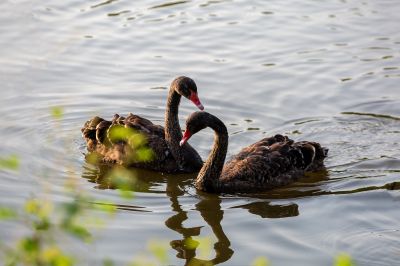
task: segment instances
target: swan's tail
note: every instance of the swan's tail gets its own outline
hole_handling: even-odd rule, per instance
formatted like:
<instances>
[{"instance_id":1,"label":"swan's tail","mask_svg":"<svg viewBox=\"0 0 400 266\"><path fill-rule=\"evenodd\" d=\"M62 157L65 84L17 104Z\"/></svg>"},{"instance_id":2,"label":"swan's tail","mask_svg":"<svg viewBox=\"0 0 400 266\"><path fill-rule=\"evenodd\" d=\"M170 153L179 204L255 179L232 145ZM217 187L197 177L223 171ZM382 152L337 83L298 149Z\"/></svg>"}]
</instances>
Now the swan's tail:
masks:
<instances>
[{"instance_id":1,"label":"swan's tail","mask_svg":"<svg viewBox=\"0 0 400 266\"><path fill-rule=\"evenodd\" d=\"M111 142L109 136L108 137L109 129L114 125L118 125L123 123L124 118L116 114L112 121L108 121L100 117L96 116L89 120L85 122L85 123L81 130L83 138L85 139L89 151L94 151L97 144L102 144L106 146L110 146Z\"/></svg>"},{"instance_id":2,"label":"swan's tail","mask_svg":"<svg viewBox=\"0 0 400 266\"><path fill-rule=\"evenodd\" d=\"M299 145L303 158L306 169L310 171L318 170L324 167L324 163L323 162L326 157L327 157L328 153L328 148L322 147L319 143L315 142L304 141L302 142L298 142L297 145Z\"/></svg>"},{"instance_id":3,"label":"swan's tail","mask_svg":"<svg viewBox=\"0 0 400 266\"><path fill-rule=\"evenodd\" d=\"M87 144L87 147L89 151L93 151L98 141L97 136L101 139L104 139L101 133L105 131L100 129L99 125L104 125L103 121L104 122L108 122L107 121L100 117L96 116L91 119L85 122L85 123L81 129L82 135L85 140ZM99 133L98 131L99 128Z\"/></svg>"}]
</instances>

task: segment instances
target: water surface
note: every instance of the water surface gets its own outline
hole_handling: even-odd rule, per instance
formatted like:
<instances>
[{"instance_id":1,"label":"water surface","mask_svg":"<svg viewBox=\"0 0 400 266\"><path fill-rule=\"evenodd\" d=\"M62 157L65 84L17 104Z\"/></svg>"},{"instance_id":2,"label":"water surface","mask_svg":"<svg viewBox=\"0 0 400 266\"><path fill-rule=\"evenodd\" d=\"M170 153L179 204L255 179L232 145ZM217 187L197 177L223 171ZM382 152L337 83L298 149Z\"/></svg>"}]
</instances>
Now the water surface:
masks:
<instances>
[{"instance_id":1,"label":"water surface","mask_svg":"<svg viewBox=\"0 0 400 266\"><path fill-rule=\"evenodd\" d=\"M44 194L61 204L72 198L65 190L65 182L72 177L83 192L101 201L114 201L119 208L115 216L102 230L94 230L95 242L91 245L72 240L68 246L79 258L81 264L97 265L106 257L123 266L147 249L145 243L154 239L167 242L170 264L183 265L191 261L211 260L222 265L249 265L257 256L266 256L273 265L331 265L334 256L341 252L350 253L358 265L396 265L400 257L400 193L400 27L398 21L400 7L396 0L330 1L161 1L41 1L7 0L1 2L0 31L1 136L2 142L1 156L18 155L21 160L19 172L0 170L0 202L3 206L18 207L31 197ZM96 167L84 161L85 146L79 129L89 117L96 115L111 118L113 114L133 112L162 124L168 85L178 75L188 75L196 81L201 99L207 111L216 115L226 123L230 134L229 155L265 136L283 133L296 140L316 140L330 149L325 171L312 174L287 187L252 195L212 195L196 191L193 185L194 175L167 176L147 171L137 171L138 182L132 187L134 199L123 199L108 181L106 167ZM212 145L212 132L208 129L191 138L191 143L205 159ZM2 222L1 239L13 242L26 232L22 224ZM205 240L210 240L210 254L186 248L184 239ZM181 124L196 107L184 100L180 108ZM64 115L60 121L50 115L53 106L63 107Z\"/></svg>"}]
</instances>

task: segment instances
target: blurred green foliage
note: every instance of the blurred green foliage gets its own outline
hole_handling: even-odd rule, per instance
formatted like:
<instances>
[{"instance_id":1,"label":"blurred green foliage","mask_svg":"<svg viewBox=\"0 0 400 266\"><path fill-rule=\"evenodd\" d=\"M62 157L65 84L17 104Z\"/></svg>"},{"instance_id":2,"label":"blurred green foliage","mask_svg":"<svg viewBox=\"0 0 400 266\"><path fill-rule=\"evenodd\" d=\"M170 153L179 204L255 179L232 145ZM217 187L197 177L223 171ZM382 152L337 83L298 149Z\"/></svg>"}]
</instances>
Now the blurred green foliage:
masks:
<instances>
[{"instance_id":1,"label":"blurred green foliage","mask_svg":"<svg viewBox=\"0 0 400 266\"><path fill-rule=\"evenodd\" d=\"M167 264L169 260L168 255L168 242L157 240L150 240L147 246L147 248L158 260L161 264Z\"/></svg>"},{"instance_id":2,"label":"blurred green foliage","mask_svg":"<svg viewBox=\"0 0 400 266\"><path fill-rule=\"evenodd\" d=\"M334 266L356 266L356 265L353 261L350 255L345 253L340 253L342 254L339 254L335 257Z\"/></svg>"},{"instance_id":3,"label":"blurred green foliage","mask_svg":"<svg viewBox=\"0 0 400 266\"><path fill-rule=\"evenodd\" d=\"M13 248L2 243L1 250L3 253L5 260L5 265L9 266L18 265L49 265L66 266L73 265L74 261L72 257L66 254L58 247L54 237L54 229L57 225L52 220L51 215L54 209L51 201L45 200L33 199L27 200L22 211L16 212L5 211L6 209L2 207L3 213L7 213L7 218L24 221L31 229L31 233L21 238Z\"/></svg>"},{"instance_id":4,"label":"blurred green foliage","mask_svg":"<svg viewBox=\"0 0 400 266\"><path fill-rule=\"evenodd\" d=\"M55 119L62 119L63 115L64 115L64 111L62 107L58 106L53 106L55 107L51 107L50 112L51 112L51 116Z\"/></svg>"},{"instance_id":5,"label":"blurred green foliage","mask_svg":"<svg viewBox=\"0 0 400 266\"><path fill-rule=\"evenodd\" d=\"M155 155L152 149L147 146L147 139L143 134L139 133L133 129L128 127L129 128L119 125L115 125L110 128L108 133L108 137L112 143L116 143L122 141L127 143L132 150L131 156L133 161L140 162L148 162L154 159Z\"/></svg>"},{"instance_id":6,"label":"blurred green foliage","mask_svg":"<svg viewBox=\"0 0 400 266\"><path fill-rule=\"evenodd\" d=\"M199 253L198 257L205 260L210 259L212 251L212 243L213 241L211 237L196 237L195 240L196 241L198 242L198 246L195 249L199 251L198 253Z\"/></svg>"},{"instance_id":7,"label":"blurred green foliage","mask_svg":"<svg viewBox=\"0 0 400 266\"><path fill-rule=\"evenodd\" d=\"M4 207L0 207L0 220L13 219L17 217L17 216L16 212L12 209Z\"/></svg>"},{"instance_id":8,"label":"blurred green foliage","mask_svg":"<svg viewBox=\"0 0 400 266\"><path fill-rule=\"evenodd\" d=\"M102 201L97 201L93 206L94 208L105 212L111 214L115 214L117 210L117 209L114 203L110 202Z\"/></svg>"},{"instance_id":9,"label":"blurred green foliage","mask_svg":"<svg viewBox=\"0 0 400 266\"><path fill-rule=\"evenodd\" d=\"M269 263L266 257L257 257L257 259L256 257L252 263L252 266L268 266L269 264Z\"/></svg>"},{"instance_id":10,"label":"blurred green foliage","mask_svg":"<svg viewBox=\"0 0 400 266\"><path fill-rule=\"evenodd\" d=\"M188 249L193 250L197 248L200 244L198 241L194 240L193 239L192 237L188 237L184 239L184 246Z\"/></svg>"},{"instance_id":11,"label":"blurred green foliage","mask_svg":"<svg viewBox=\"0 0 400 266\"><path fill-rule=\"evenodd\" d=\"M115 167L107 174L107 178L111 181L111 185L116 188L119 189L120 196L126 199L132 199L133 197L133 193L132 189L136 181L136 178L132 171L130 171L124 167L118 166L119 167Z\"/></svg>"},{"instance_id":12,"label":"blurred green foliage","mask_svg":"<svg viewBox=\"0 0 400 266\"><path fill-rule=\"evenodd\" d=\"M103 266L114 266L114 264L112 260L108 259L104 259L103 262Z\"/></svg>"},{"instance_id":13,"label":"blurred green foliage","mask_svg":"<svg viewBox=\"0 0 400 266\"><path fill-rule=\"evenodd\" d=\"M15 171L19 169L20 165L20 160L18 156L16 155L10 155L6 157L0 157L0 170L3 169L13 170Z\"/></svg>"},{"instance_id":14,"label":"blurred green foliage","mask_svg":"<svg viewBox=\"0 0 400 266\"><path fill-rule=\"evenodd\" d=\"M33 198L26 201L22 211L16 212L7 208L0 208L0 216L4 219L13 219L24 222L30 229L31 233L21 238L15 246L9 246L1 242L1 250L5 259L5 265L9 266L18 265L30 265L34 266L49 265L65 266L74 265L76 261L74 256L65 253L58 244L57 240L60 234L68 234L86 242L92 241L92 236L81 217L89 210L97 210L104 211L109 214L114 214L116 208L109 203L91 204L92 199L82 196L77 193L73 197L71 201L55 206L52 201L45 199Z\"/></svg>"}]
</instances>

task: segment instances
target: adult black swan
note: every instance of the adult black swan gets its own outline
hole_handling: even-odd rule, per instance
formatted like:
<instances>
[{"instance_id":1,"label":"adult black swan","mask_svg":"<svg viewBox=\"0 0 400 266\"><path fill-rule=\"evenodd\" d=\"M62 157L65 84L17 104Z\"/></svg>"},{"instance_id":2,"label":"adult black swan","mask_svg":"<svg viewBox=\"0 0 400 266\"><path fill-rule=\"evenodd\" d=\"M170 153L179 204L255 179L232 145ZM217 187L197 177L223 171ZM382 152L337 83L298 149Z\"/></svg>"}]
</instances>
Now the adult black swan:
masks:
<instances>
[{"instance_id":1,"label":"adult black swan","mask_svg":"<svg viewBox=\"0 0 400 266\"><path fill-rule=\"evenodd\" d=\"M296 180L303 175L307 171L315 171L323 168L323 161L327 154L328 149L321 147L319 143L305 141L295 142L286 136L278 135L263 139L249 146L244 148L228 162L224 165L228 144L228 135L227 128L221 120L214 116L206 112L195 112L189 116L186 122L186 130L180 143L181 145L185 145L187 141L192 135L205 128L209 127L215 131L215 137L213 147L207 160L201 169L197 177L195 185L197 189L208 192L226 193L247 192L252 192L266 190L285 185Z\"/></svg>"},{"instance_id":2,"label":"adult black swan","mask_svg":"<svg viewBox=\"0 0 400 266\"><path fill-rule=\"evenodd\" d=\"M205 109L198 98L196 83L190 78L182 76L173 80L171 84L168 96L165 117L165 129L159 125L155 125L149 120L131 113L125 117L115 114L112 120L108 121L96 116L86 122L81 130L84 138L87 144L88 151L99 155L102 161L106 163L112 163L142 168L169 173L185 173L196 172L201 168L203 163L198 153L188 144L181 146L178 144L182 137L181 129L178 118L178 109L182 95L191 101L201 110ZM138 145L130 145L132 142L124 138L114 139L109 133L115 128L122 128L129 129L130 132L140 133L139 140L139 147L144 145L152 151L152 158L143 160L138 156ZM145 141L141 141L140 136L144 137ZM131 141L135 142L135 138Z\"/></svg>"}]
</instances>

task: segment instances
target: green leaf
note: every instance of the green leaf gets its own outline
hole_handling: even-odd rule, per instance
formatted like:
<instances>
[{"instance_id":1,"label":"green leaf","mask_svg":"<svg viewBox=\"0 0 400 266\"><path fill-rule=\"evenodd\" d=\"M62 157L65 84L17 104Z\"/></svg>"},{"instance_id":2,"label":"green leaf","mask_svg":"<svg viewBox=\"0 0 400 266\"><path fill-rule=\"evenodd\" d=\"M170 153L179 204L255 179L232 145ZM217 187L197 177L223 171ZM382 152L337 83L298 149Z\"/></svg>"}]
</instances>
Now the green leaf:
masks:
<instances>
[{"instance_id":1,"label":"green leaf","mask_svg":"<svg viewBox=\"0 0 400 266\"><path fill-rule=\"evenodd\" d=\"M262 257L258 257L252 262L252 266L268 266L269 264L268 260L266 259L268 258Z\"/></svg>"},{"instance_id":2,"label":"green leaf","mask_svg":"<svg viewBox=\"0 0 400 266\"><path fill-rule=\"evenodd\" d=\"M90 153L86 155L86 159L88 163L95 165L96 165L101 162L101 158L98 154L94 153Z\"/></svg>"},{"instance_id":3,"label":"green leaf","mask_svg":"<svg viewBox=\"0 0 400 266\"><path fill-rule=\"evenodd\" d=\"M70 266L74 265L74 261L72 257L64 255L60 255L54 260L52 265L57 266Z\"/></svg>"},{"instance_id":4,"label":"green leaf","mask_svg":"<svg viewBox=\"0 0 400 266\"><path fill-rule=\"evenodd\" d=\"M31 199L25 202L25 211L26 213L34 215L40 218L40 219L44 219L48 217L52 211L53 207L52 202L44 200L35 199Z\"/></svg>"},{"instance_id":5,"label":"green leaf","mask_svg":"<svg viewBox=\"0 0 400 266\"><path fill-rule=\"evenodd\" d=\"M72 217L74 217L81 211L81 207L80 203L81 202L77 201L78 200L63 204L62 207L64 209L66 217L68 220Z\"/></svg>"},{"instance_id":6,"label":"green leaf","mask_svg":"<svg viewBox=\"0 0 400 266\"><path fill-rule=\"evenodd\" d=\"M16 155L11 155L7 157L4 157L0 158L0 170L3 169L14 170L14 171L19 169L20 165L20 161L18 156Z\"/></svg>"},{"instance_id":7,"label":"green leaf","mask_svg":"<svg viewBox=\"0 0 400 266\"><path fill-rule=\"evenodd\" d=\"M63 108L58 106L55 106L51 108L51 114L54 119L61 119L63 116Z\"/></svg>"},{"instance_id":8,"label":"green leaf","mask_svg":"<svg viewBox=\"0 0 400 266\"><path fill-rule=\"evenodd\" d=\"M120 188L119 193L122 198L128 199L132 199L134 195L132 191L121 189Z\"/></svg>"},{"instance_id":9,"label":"green leaf","mask_svg":"<svg viewBox=\"0 0 400 266\"><path fill-rule=\"evenodd\" d=\"M136 181L136 178L133 172L129 170L122 167L116 167L108 174L108 178L111 180L111 184L115 187L119 189L119 191L120 195L124 198L130 199L134 196L133 195L132 189Z\"/></svg>"},{"instance_id":10,"label":"green leaf","mask_svg":"<svg viewBox=\"0 0 400 266\"><path fill-rule=\"evenodd\" d=\"M74 261L73 258L65 254L56 246L51 246L42 251L40 255L40 259L48 265L57 266L72 266Z\"/></svg>"},{"instance_id":11,"label":"green leaf","mask_svg":"<svg viewBox=\"0 0 400 266\"><path fill-rule=\"evenodd\" d=\"M9 253L9 251L6 255L5 253L5 258L4 265L7 266L16 266L20 264L18 264L19 260L20 260L18 255L13 252Z\"/></svg>"},{"instance_id":12,"label":"green leaf","mask_svg":"<svg viewBox=\"0 0 400 266\"><path fill-rule=\"evenodd\" d=\"M133 135L134 135L134 132L132 128L126 128L120 125L115 125L110 128L108 135L111 141L115 142L128 139Z\"/></svg>"},{"instance_id":13,"label":"green leaf","mask_svg":"<svg viewBox=\"0 0 400 266\"><path fill-rule=\"evenodd\" d=\"M92 237L89 231L85 228L83 226L71 224L69 224L65 226L66 231L75 236L85 241L90 242L92 239Z\"/></svg>"},{"instance_id":14,"label":"green leaf","mask_svg":"<svg viewBox=\"0 0 400 266\"><path fill-rule=\"evenodd\" d=\"M212 241L211 237L207 237L207 236L205 237L199 237L198 236L197 241L199 241L199 247L197 248L199 251L199 257L202 258L209 259L209 258L211 255L212 245Z\"/></svg>"},{"instance_id":15,"label":"green leaf","mask_svg":"<svg viewBox=\"0 0 400 266\"><path fill-rule=\"evenodd\" d=\"M98 202L94 203L94 208L105 212L110 214L114 214L115 213L117 209L114 203L110 202Z\"/></svg>"},{"instance_id":16,"label":"green leaf","mask_svg":"<svg viewBox=\"0 0 400 266\"><path fill-rule=\"evenodd\" d=\"M143 147L141 148L139 148L136 153L136 160L140 162L149 162L153 160L155 156L155 155L152 149L151 148Z\"/></svg>"},{"instance_id":17,"label":"green leaf","mask_svg":"<svg viewBox=\"0 0 400 266\"><path fill-rule=\"evenodd\" d=\"M17 213L13 210L9 208L5 207L0 207L0 220L11 219L15 218L17 217Z\"/></svg>"},{"instance_id":18,"label":"green leaf","mask_svg":"<svg viewBox=\"0 0 400 266\"><path fill-rule=\"evenodd\" d=\"M167 244L159 241L154 240L149 242L148 247L149 251L158 259L161 264L166 264L168 261Z\"/></svg>"},{"instance_id":19,"label":"green leaf","mask_svg":"<svg viewBox=\"0 0 400 266\"><path fill-rule=\"evenodd\" d=\"M22 250L26 252L27 253L37 253L39 250L39 241L37 238L33 237L28 237L23 239L22 239L19 244Z\"/></svg>"},{"instance_id":20,"label":"green leaf","mask_svg":"<svg viewBox=\"0 0 400 266\"><path fill-rule=\"evenodd\" d=\"M194 250L195 249L199 246L200 243L197 241L193 240L193 238L191 237L189 237L184 240L184 246L188 249Z\"/></svg>"},{"instance_id":21,"label":"green leaf","mask_svg":"<svg viewBox=\"0 0 400 266\"><path fill-rule=\"evenodd\" d=\"M345 253L340 253L342 254L337 255L335 259L334 266L355 266L355 264L351 258L351 256Z\"/></svg>"},{"instance_id":22,"label":"green leaf","mask_svg":"<svg viewBox=\"0 0 400 266\"><path fill-rule=\"evenodd\" d=\"M211 261L204 260L198 259L195 257L191 259L190 259L188 264L186 265L189 266L214 266L213 262Z\"/></svg>"},{"instance_id":23,"label":"green leaf","mask_svg":"<svg viewBox=\"0 0 400 266\"><path fill-rule=\"evenodd\" d=\"M129 137L129 145L130 143L131 147L136 148L140 147L146 144L147 143L147 139L146 138L143 134L137 133L133 134Z\"/></svg>"},{"instance_id":24,"label":"green leaf","mask_svg":"<svg viewBox=\"0 0 400 266\"><path fill-rule=\"evenodd\" d=\"M114 264L112 260L110 259L104 259L103 262L103 266L114 266Z\"/></svg>"},{"instance_id":25,"label":"green leaf","mask_svg":"<svg viewBox=\"0 0 400 266\"><path fill-rule=\"evenodd\" d=\"M50 219L45 218L41 219L41 220L34 223L34 226L36 230L42 230L44 231L49 229L51 225L50 221L48 220Z\"/></svg>"}]
</instances>

